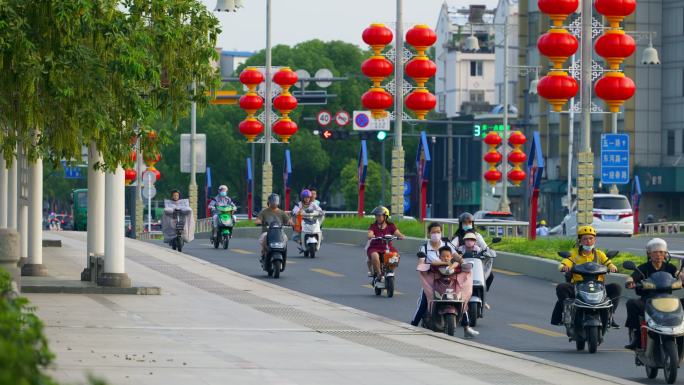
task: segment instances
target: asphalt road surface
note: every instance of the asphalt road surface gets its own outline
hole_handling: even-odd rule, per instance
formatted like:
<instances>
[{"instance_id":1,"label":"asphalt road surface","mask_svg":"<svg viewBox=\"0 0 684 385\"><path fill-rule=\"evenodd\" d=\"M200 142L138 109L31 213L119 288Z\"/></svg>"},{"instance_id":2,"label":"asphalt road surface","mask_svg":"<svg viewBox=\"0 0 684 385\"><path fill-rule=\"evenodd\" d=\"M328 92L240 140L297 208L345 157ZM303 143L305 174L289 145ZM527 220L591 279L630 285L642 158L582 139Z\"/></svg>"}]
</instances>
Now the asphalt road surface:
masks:
<instances>
[{"instance_id":1,"label":"asphalt road surface","mask_svg":"<svg viewBox=\"0 0 684 385\"><path fill-rule=\"evenodd\" d=\"M647 380L643 367L635 367L633 353L622 348L627 342L627 333L624 327L618 330L610 329L597 354L576 351L574 342L568 342L564 328L550 325L550 314L555 301L555 287L551 282L510 272L497 270L492 288L486 299L492 308L485 312L485 318L479 320L477 328L480 334L475 341L493 346L515 351L644 383L664 383L661 370L655 380ZM268 278L258 262L256 240L235 238L231 242L229 250L211 248L207 239L198 239L184 247L184 252L235 271L314 296L404 322L410 322L415 309L420 286L415 268L415 254L404 255L398 270L395 296L391 299L384 296L375 296L366 276L365 254L362 248L353 245L324 243L316 259L306 259L297 254L297 248L293 241L289 243L289 257L287 267L279 279ZM601 237L601 246L633 251L642 250L647 238L611 238ZM624 303L621 303L615 319L623 325L626 315ZM672 244L684 251L684 238L678 238ZM684 373L680 373L677 383L684 384ZM456 336L463 335L460 329Z\"/></svg>"}]
</instances>

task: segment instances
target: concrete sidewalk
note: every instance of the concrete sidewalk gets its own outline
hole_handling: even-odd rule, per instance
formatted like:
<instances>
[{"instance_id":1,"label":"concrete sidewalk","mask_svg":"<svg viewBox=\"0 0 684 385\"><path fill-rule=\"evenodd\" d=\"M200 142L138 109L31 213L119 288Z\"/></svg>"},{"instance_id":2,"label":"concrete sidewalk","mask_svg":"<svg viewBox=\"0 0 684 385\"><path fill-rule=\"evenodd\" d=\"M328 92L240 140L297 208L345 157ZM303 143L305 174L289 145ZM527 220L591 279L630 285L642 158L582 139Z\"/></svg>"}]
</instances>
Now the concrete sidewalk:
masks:
<instances>
[{"instance_id":1,"label":"concrete sidewalk","mask_svg":"<svg viewBox=\"0 0 684 385\"><path fill-rule=\"evenodd\" d=\"M107 380L112 384L260 384L359 384L424 384L447 383L486 384L600 384L611 383L632 384L624 380L543 361L538 359L420 330L407 325L294 292L155 245L127 239L127 271L133 281L160 286L163 292L157 296L82 294L27 294L45 324L51 347L57 357L54 376L71 383L83 381L88 371ZM50 233L50 238L63 239L62 250L45 249L44 260L50 272L57 265L60 275L79 276L85 253L85 233ZM73 265L73 272L64 271Z\"/></svg>"}]
</instances>

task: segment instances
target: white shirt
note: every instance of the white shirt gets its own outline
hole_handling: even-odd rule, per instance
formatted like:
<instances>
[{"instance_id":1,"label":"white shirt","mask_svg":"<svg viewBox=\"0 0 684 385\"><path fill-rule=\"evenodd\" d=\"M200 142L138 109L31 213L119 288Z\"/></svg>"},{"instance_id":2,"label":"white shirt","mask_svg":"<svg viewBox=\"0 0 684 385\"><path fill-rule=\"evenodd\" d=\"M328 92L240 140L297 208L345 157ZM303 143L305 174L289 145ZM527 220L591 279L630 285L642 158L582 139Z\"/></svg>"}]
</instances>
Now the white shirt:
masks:
<instances>
[{"instance_id":1,"label":"white shirt","mask_svg":"<svg viewBox=\"0 0 684 385\"><path fill-rule=\"evenodd\" d=\"M425 263L429 264L436 261L440 261L439 254L439 249L447 245L442 239L440 242L440 246L436 249L433 248L431 242L429 241L425 244L421 245L419 248L418 253L425 253L426 255L425 259ZM454 246L451 242L448 244L451 249L453 254L456 251ZM427 250L425 249L427 245Z\"/></svg>"}]
</instances>

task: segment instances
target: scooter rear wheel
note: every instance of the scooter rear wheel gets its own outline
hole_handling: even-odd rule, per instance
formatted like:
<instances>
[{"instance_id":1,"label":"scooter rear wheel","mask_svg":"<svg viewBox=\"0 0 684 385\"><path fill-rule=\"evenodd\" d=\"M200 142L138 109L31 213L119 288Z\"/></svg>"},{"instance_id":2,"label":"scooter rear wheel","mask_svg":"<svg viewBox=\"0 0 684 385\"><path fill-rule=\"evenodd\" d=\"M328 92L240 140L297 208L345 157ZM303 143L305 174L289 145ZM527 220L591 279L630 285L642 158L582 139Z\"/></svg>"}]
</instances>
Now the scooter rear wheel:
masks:
<instances>
[{"instance_id":1,"label":"scooter rear wheel","mask_svg":"<svg viewBox=\"0 0 684 385\"><path fill-rule=\"evenodd\" d=\"M579 351L583 351L585 348L585 340L584 340L580 338L575 341L576 345L576 350Z\"/></svg>"},{"instance_id":2,"label":"scooter rear wheel","mask_svg":"<svg viewBox=\"0 0 684 385\"><path fill-rule=\"evenodd\" d=\"M656 378L658 374L658 368L653 368L646 365L644 365L646 373L647 378L652 379Z\"/></svg>"}]
</instances>

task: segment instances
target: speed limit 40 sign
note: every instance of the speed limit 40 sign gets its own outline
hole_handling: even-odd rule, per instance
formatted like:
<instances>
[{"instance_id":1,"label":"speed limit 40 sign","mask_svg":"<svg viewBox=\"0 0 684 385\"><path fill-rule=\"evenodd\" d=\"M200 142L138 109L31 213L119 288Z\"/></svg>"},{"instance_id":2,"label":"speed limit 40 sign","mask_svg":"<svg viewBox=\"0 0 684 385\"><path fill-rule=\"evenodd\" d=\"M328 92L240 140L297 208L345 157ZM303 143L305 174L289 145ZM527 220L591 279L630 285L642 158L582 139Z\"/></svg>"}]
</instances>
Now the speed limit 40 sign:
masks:
<instances>
[{"instance_id":1,"label":"speed limit 40 sign","mask_svg":"<svg viewBox=\"0 0 684 385\"><path fill-rule=\"evenodd\" d=\"M333 119L331 112L325 110L321 110L317 115L317 121L319 125L323 127L327 127L332 121L332 117Z\"/></svg>"}]
</instances>

